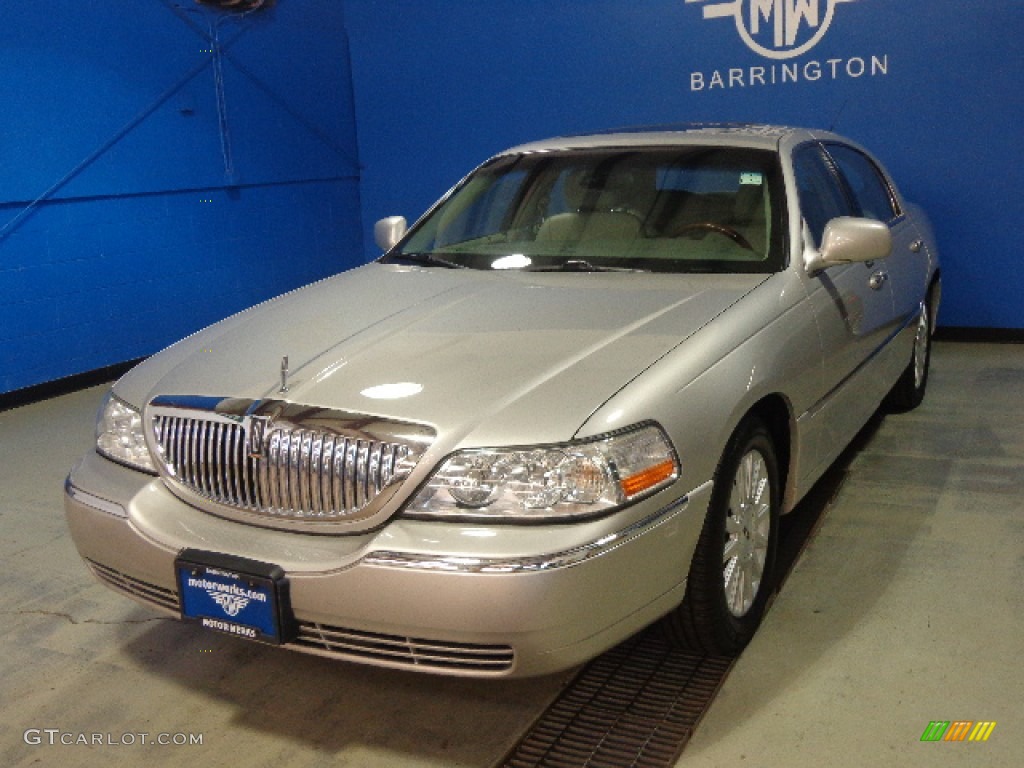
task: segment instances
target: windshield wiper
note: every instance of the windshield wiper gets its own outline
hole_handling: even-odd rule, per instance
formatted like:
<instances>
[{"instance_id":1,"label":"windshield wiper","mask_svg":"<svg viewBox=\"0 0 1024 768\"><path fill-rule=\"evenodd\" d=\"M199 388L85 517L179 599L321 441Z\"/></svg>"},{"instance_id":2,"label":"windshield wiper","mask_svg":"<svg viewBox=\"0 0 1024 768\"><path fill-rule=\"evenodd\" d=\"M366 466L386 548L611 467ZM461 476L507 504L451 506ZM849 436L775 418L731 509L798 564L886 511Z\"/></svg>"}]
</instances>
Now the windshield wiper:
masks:
<instances>
[{"instance_id":1,"label":"windshield wiper","mask_svg":"<svg viewBox=\"0 0 1024 768\"><path fill-rule=\"evenodd\" d=\"M428 266L435 266L453 269L464 269L469 268L465 265L461 264L439 257L432 253L427 252L418 253L403 253L393 254L387 260L389 264L395 261L408 261L416 264Z\"/></svg>"},{"instance_id":2,"label":"windshield wiper","mask_svg":"<svg viewBox=\"0 0 1024 768\"><path fill-rule=\"evenodd\" d=\"M573 259L557 264L526 267L524 271L537 272L648 272L648 270L634 268L618 267L595 265L585 260L579 259Z\"/></svg>"}]
</instances>

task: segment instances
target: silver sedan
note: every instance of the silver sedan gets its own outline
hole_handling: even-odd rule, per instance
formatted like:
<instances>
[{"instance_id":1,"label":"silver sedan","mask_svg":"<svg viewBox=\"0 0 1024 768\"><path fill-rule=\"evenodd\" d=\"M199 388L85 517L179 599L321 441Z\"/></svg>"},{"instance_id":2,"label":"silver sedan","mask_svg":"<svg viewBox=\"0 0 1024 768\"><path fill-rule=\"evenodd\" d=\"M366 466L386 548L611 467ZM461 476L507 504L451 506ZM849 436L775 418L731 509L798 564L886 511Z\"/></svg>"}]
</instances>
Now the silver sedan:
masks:
<instances>
[{"instance_id":1,"label":"silver sedan","mask_svg":"<svg viewBox=\"0 0 1024 768\"><path fill-rule=\"evenodd\" d=\"M67 479L65 505L72 536L91 573L114 589L206 629L346 660L447 674L487 676L535 675L578 664L659 619L682 646L711 654L736 654L755 633L772 590L778 525L880 405L903 411L920 403L927 383L930 341L940 296L938 256L927 218L901 196L880 163L859 146L826 132L760 126L694 126L557 139L509 149L476 168L410 229L401 217L382 219L375 229L384 257L226 319L145 361L115 384L99 415L96 444Z\"/></svg>"}]
</instances>

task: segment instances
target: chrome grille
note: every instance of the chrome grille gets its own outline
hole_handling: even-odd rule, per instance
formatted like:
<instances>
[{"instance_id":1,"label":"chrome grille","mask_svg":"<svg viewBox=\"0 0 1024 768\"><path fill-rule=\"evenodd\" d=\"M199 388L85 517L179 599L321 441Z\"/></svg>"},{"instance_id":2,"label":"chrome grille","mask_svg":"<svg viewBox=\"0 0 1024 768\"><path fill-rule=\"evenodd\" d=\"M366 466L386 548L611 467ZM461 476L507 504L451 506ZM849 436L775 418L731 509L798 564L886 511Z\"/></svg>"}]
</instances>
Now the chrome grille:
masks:
<instances>
[{"instance_id":1,"label":"chrome grille","mask_svg":"<svg viewBox=\"0 0 1024 768\"><path fill-rule=\"evenodd\" d=\"M201 398L156 398L149 407L154 452L165 478L204 502L245 512L285 519L314 521L352 521L371 515L384 492L407 475L434 434L423 427L342 412L281 402Z\"/></svg>"},{"instance_id":2,"label":"chrome grille","mask_svg":"<svg viewBox=\"0 0 1024 768\"><path fill-rule=\"evenodd\" d=\"M260 493L254 480L257 468L256 461L247 455L246 429L242 424L225 424L206 421L202 419L177 416L157 416L154 420L154 433L160 448L160 456L169 473L185 485L209 499L250 509L260 507Z\"/></svg>"}]
</instances>

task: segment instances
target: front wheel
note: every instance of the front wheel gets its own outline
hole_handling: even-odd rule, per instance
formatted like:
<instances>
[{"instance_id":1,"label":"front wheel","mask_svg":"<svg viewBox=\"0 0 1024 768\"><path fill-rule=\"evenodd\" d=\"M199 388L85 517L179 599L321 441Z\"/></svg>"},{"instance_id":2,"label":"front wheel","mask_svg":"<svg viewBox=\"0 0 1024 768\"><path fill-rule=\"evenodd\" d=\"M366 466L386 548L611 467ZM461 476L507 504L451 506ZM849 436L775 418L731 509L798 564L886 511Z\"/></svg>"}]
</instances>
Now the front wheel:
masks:
<instances>
[{"instance_id":1,"label":"front wheel","mask_svg":"<svg viewBox=\"0 0 1024 768\"><path fill-rule=\"evenodd\" d=\"M671 639L686 649L712 655L735 655L750 641L761 621L772 589L777 545L780 496L778 464L771 435L761 419L750 416L742 422L731 438L717 470L710 505L690 568L685 596L681 605L666 617L665 624Z\"/></svg>"}]
</instances>

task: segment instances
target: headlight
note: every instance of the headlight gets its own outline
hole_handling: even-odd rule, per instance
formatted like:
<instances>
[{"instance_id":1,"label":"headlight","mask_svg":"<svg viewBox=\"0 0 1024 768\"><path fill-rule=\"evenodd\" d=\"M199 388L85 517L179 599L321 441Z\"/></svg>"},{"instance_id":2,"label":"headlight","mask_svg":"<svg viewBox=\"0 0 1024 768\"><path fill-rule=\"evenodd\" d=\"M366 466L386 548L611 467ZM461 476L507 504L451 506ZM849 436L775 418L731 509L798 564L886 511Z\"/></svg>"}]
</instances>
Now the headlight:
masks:
<instances>
[{"instance_id":1,"label":"headlight","mask_svg":"<svg viewBox=\"0 0 1024 768\"><path fill-rule=\"evenodd\" d=\"M151 460L143 432L140 412L110 393L102 404L97 420L96 439L97 449L100 454L112 460L149 473L156 473L156 469Z\"/></svg>"},{"instance_id":2,"label":"headlight","mask_svg":"<svg viewBox=\"0 0 1024 768\"><path fill-rule=\"evenodd\" d=\"M513 520L547 520L591 516L619 507L666 486L679 476L679 464L669 440L659 427L650 424L584 441L561 445L467 450L455 453L444 462L405 509L407 516L439 518L499 518Z\"/></svg>"}]
</instances>

